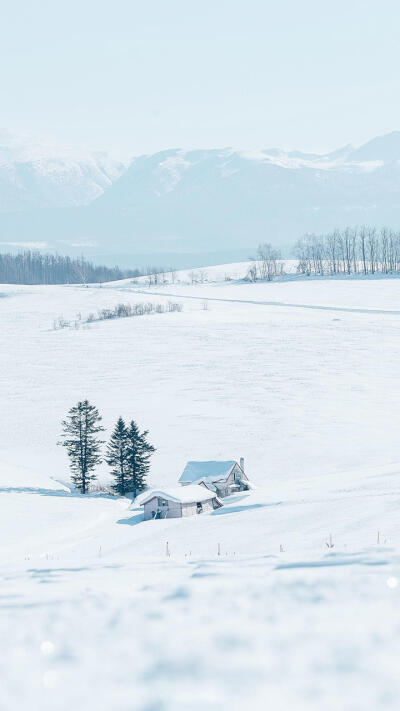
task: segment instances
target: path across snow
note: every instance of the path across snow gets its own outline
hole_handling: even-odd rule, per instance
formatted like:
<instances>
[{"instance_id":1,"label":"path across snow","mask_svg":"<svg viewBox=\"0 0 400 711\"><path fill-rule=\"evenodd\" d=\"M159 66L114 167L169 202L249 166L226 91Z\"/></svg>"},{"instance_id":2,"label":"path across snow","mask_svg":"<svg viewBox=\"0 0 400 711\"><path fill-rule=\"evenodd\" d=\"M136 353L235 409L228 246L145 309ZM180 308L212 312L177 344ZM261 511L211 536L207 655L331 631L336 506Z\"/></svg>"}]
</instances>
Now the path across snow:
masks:
<instances>
[{"instance_id":1,"label":"path across snow","mask_svg":"<svg viewBox=\"0 0 400 711\"><path fill-rule=\"evenodd\" d=\"M162 297L190 299L199 300L203 302L215 302L236 303L254 305L259 305L273 307L295 308L317 310L354 313L377 314L400 315L400 310L377 309L328 306L298 303L291 303L279 301L264 301L244 299L239 299L203 296L174 293L146 290L132 289L133 293L161 296Z\"/></svg>"}]
</instances>

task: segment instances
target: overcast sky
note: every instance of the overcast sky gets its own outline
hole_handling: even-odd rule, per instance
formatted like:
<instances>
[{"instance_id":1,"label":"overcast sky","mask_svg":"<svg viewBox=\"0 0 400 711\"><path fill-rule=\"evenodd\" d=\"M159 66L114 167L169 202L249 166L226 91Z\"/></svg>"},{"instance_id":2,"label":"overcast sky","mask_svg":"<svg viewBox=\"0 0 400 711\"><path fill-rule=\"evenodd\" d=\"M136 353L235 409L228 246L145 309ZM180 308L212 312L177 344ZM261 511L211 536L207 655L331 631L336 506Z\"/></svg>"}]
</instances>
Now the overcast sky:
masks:
<instances>
[{"instance_id":1,"label":"overcast sky","mask_svg":"<svg viewBox=\"0 0 400 711\"><path fill-rule=\"evenodd\" d=\"M0 0L0 126L14 131L28 131L47 140L91 148L114 150L130 155L173 147L235 147L251 149L278 147L325 151L347 143L360 144L373 136L400 128L400 43L399 39L400 5L396 0L222 0L38 0Z\"/></svg>"}]
</instances>

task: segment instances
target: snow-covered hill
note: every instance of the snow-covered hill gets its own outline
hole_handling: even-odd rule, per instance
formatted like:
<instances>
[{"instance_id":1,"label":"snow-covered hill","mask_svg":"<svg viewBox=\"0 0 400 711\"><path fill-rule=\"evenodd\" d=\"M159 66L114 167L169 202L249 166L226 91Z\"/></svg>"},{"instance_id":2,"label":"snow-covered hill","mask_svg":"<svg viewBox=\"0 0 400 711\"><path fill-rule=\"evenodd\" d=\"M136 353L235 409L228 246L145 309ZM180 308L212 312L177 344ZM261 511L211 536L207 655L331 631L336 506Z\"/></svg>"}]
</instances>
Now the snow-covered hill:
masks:
<instances>
[{"instance_id":1,"label":"snow-covered hill","mask_svg":"<svg viewBox=\"0 0 400 711\"><path fill-rule=\"evenodd\" d=\"M260 242L269 241L282 248L288 257L294 242L305 233L328 231L336 227L365 224L398 226L400 217L400 131L374 139L358 149L348 146L329 154L321 155L271 149L254 152L225 149L183 151L175 149L138 157L123 164L100 154L68 158L38 151L31 146L0 146L0 243L39 242L52 249L81 250L84 244L87 256L133 266L151 264L185 266L216 262L216 252L232 260L247 257Z\"/></svg>"},{"instance_id":2,"label":"snow-covered hill","mask_svg":"<svg viewBox=\"0 0 400 711\"><path fill-rule=\"evenodd\" d=\"M356 151L350 146L331 154L315 155L273 149L253 152L231 150L188 151L172 150L135 159L125 173L96 200L92 209L114 214L122 230L129 225L136 235L147 234L156 249L178 250L180 246L185 249L205 251L212 247L229 249L251 247L264 239L286 247L305 232L322 231L349 224L397 224L399 216L400 172L399 132L373 140Z\"/></svg>"},{"instance_id":3,"label":"snow-covered hill","mask_svg":"<svg viewBox=\"0 0 400 711\"><path fill-rule=\"evenodd\" d=\"M371 711L396 709L400 702L400 685L397 671L400 579L400 498L398 324L400 309L397 279L319 280L251 284L239 282L246 264L231 264L209 270L214 282L192 285L186 272L164 286L126 281L100 287L0 287L0 329L4 346L0 351L0 707L12 711L28 707L48 711L69 711L70 707L122 711L222 711L247 707L263 711L267 700L273 711ZM65 450L59 446L60 422L71 405L86 396L102 411L107 437L118 415L135 418L157 448L153 461L151 485L174 486L187 460L245 458L245 468L257 488L226 499L220 510L182 520L144 521L141 509L129 501L96 493L84 498L69 488ZM53 318L75 319L122 302L169 300L181 301L184 310L54 330ZM104 482L109 477L106 465L98 471Z\"/></svg>"},{"instance_id":4,"label":"snow-covered hill","mask_svg":"<svg viewBox=\"0 0 400 711\"><path fill-rule=\"evenodd\" d=\"M96 198L119 177L126 167L128 162L116 160L104 153L75 151L57 146L38 142L27 136L16 135L5 131L0 131L0 212L20 211L38 208L52 208L70 206L86 205Z\"/></svg>"}]
</instances>

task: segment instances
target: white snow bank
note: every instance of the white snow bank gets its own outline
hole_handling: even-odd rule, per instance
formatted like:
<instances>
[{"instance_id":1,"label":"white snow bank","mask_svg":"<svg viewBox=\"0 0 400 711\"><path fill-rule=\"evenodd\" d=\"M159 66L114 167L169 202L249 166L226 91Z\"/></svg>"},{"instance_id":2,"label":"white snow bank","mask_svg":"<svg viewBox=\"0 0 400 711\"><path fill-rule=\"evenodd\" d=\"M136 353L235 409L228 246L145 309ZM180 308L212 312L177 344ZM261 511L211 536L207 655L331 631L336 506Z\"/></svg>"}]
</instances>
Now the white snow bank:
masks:
<instances>
[{"instance_id":1,"label":"white snow bank","mask_svg":"<svg viewBox=\"0 0 400 711\"><path fill-rule=\"evenodd\" d=\"M193 484L193 485L163 489L156 489L146 492L145 498L141 500L140 505L142 506L153 498L158 497L184 504L188 503L205 501L211 498L217 498L214 492L202 485Z\"/></svg>"},{"instance_id":2,"label":"white snow bank","mask_svg":"<svg viewBox=\"0 0 400 711\"><path fill-rule=\"evenodd\" d=\"M57 490L70 491L68 487L48 476L21 466L16 466L10 463L0 462L0 491L5 489L10 490L22 489L26 491L31 489L34 490L40 489L45 490Z\"/></svg>"}]
</instances>

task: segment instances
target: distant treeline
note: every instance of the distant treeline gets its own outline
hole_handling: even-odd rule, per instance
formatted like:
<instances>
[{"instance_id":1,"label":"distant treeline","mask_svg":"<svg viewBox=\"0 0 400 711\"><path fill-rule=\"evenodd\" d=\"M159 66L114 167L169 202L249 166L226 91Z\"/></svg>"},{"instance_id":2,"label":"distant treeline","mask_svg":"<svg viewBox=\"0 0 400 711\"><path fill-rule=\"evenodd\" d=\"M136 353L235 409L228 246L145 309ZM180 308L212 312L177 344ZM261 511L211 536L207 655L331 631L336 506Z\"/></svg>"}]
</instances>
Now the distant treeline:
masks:
<instances>
[{"instance_id":1,"label":"distant treeline","mask_svg":"<svg viewBox=\"0 0 400 711\"><path fill-rule=\"evenodd\" d=\"M374 274L378 273L387 274L400 272L400 233L387 228L377 229L372 227L338 229L326 235L307 235L297 242L295 249L295 253L298 260L298 272L308 275L366 274Z\"/></svg>"},{"instance_id":2,"label":"distant treeline","mask_svg":"<svg viewBox=\"0 0 400 711\"><path fill-rule=\"evenodd\" d=\"M103 266L97 266L82 258L75 258L26 250L16 254L8 253L0 253L0 283L15 284L80 284L105 282L140 276L140 270L122 270L117 267L110 268Z\"/></svg>"}]
</instances>

